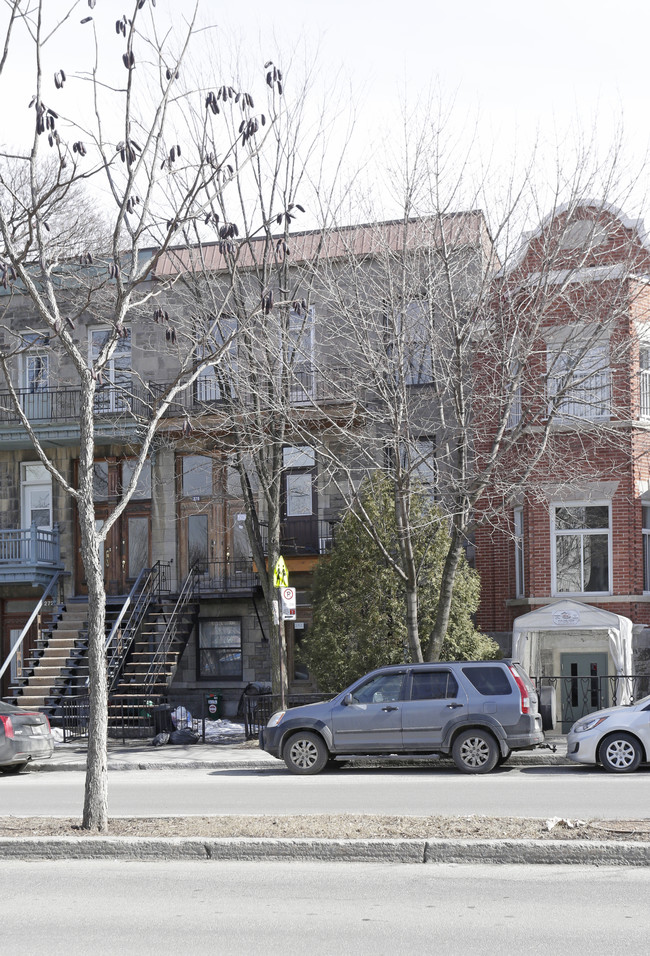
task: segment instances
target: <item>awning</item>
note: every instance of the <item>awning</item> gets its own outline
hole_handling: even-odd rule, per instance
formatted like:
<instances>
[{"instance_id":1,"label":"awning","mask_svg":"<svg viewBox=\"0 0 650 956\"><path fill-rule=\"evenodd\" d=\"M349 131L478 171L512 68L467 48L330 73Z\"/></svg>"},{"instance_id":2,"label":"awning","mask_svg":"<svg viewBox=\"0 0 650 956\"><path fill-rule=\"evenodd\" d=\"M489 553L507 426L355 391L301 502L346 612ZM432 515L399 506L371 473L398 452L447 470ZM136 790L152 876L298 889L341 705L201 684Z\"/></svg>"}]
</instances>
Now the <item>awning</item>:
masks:
<instances>
[{"instance_id":1,"label":"awning","mask_svg":"<svg viewBox=\"0 0 650 956\"><path fill-rule=\"evenodd\" d=\"M616 669L616 674L628 676L632 674L632 622L629 618L585 604L570 600L560 600L519 616L514 620L513 629L512 657L520 661L526 669L530 669L530 663L536 651L536 646L541 632L576 630L599 630L607 633L610 653Z\"/></svg>"}]
</instances>

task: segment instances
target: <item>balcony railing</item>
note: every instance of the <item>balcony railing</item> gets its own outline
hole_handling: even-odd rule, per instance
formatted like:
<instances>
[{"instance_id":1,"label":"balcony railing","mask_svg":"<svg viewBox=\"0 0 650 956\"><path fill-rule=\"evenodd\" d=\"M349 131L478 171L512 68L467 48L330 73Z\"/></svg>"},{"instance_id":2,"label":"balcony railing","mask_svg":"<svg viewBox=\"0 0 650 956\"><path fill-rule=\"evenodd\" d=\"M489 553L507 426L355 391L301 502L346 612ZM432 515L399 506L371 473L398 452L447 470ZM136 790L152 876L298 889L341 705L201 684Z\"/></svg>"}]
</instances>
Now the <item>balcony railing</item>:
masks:
<instances>
[{"instance_id":1,"label":"balcony railing","mask_svg":"<svg viewBox=\"0 0 650 956\"><path fill-rule=\"evenodd\" d=\"M107 385L97 389L94 404L94 414L97 419L111 419L117 416L127 416L146 421L169 387L167 383L143 383L135 381L129 384ZM353 382L352 368L335 367L322 370L302 367L290 374L288 384L290 402L297 406L338 402L349 399ZM17 388L16 393L21 408L31 423L40 424L78 422L81 414L81 388L72 386L40 388L34 391ZM177 395L166 413L166 417L173 417L213 413L225 404L225 394L216 377L201 376L196 382ZM21 421L8 389L0 390L0 427L17 424ZM238 404L246 406L248 402L245 396L238 396Z\"/></svg>"},{"instance_id":2,"label":"balcony railing","mask_svg":"<svg viewBox=\"0 0 650 956\"><path fill-rule=\"evenodd\" d=\"M51 578L52 572L62 568L60 556L59 530L57 524L51 531L33 525L27 529L10 529L0 530L0 583L43 583Z\"/></svg>"},{"instance_id":3,"label":"balcony railing","mask_svg":"<svg viewBox=\"0 0 650 956\"><path fill-rule=\"evenodd\" d=\"M315 516L307 516L298 518L291 518L281 522L280 531L280 547L284 555L319 554L325 554L331 550L334 534L334 529L337 521L333 519L326 520L319 519ZM264 550L268 551L268 524L261 522L260 526Z\"/></svg>"},{"instance_id":4,"label":"balcony railing","mask_svg":"<svg viewBox=\"0 0 650 956\"><path fill-rule=\"evenodd\" d=\"M196 576L201 593L226 593L249 592L260 586L260 579L258 573L254 570L252 559L235 559L227 561L210 561L201 566L200 562L195 566Z\"/></svg>"}]
</instances>

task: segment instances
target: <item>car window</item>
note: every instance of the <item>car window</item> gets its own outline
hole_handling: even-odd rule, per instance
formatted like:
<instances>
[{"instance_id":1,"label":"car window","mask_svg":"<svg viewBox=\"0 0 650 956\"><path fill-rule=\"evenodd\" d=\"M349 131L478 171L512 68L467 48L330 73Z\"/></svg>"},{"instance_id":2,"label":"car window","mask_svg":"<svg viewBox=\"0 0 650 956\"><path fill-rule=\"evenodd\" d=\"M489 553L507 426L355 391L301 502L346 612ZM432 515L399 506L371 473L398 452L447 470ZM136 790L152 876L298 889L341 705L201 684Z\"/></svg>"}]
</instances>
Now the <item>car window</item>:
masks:
<instances>
[{"instance_id":1,"label":"car window","mask_svg":"<svg viewBox=\"0 0 650 956\"><path fill-rule=\"evenodd\" d=\"M379 703L400 700L401 696L404 672L393 673L375 676L353 691L353 698L356 703Z\"/></svg>"},{"instance_id":2,"label":"car window","mask_svg":"<svg viewBox=\"0 0 650 956\"><path fill-rule=\"evenodd\" d=\"M458 695L458 684L451 672L444 670L436 670L432 671L417 671L412 672L411 700L428 700L454 698Z\"/></svg>"},{"instance_id":3,"label":"car window","mask_svg":"<svg viewBox=\"0 0 650 956\"><path fill-rule=\"evenodd\" d=\"M513 691L512 687L504 670L502 667L486 665L487 666L467 667L463 667L462 672L481 695L488 696L501 696L510 695Z\"/></svg>"}]
</instances>

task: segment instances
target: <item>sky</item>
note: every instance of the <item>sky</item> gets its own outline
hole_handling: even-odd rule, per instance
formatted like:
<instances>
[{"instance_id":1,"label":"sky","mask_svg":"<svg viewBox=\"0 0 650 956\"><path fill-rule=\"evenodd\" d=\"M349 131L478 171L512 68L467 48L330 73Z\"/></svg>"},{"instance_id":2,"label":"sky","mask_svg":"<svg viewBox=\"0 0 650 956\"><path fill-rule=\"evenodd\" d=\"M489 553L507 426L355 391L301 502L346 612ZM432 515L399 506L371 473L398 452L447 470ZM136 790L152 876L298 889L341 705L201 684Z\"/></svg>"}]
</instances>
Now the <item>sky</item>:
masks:
<instances>
[{"instance_id":1,"label":"sky","mask_svg":"<svg viewBox=\"0 0 650 956\"><path fill-rule=\"evenodd\" d=\"M453 106L450 133L461 138L476 129L475 149L498 168L506 168L515 156L523 164L536 141L542 148L534 170L541 181L554 178L552 153L557 143L565 150L580 136L588 139L595 154L606 155L621 128L630 180L642 166L650 140L648 117L647 38L650 31L650 2L638 0L538 0L535 4L514 0L445 0L327 0L283 0L279 4L266 0L201 0L199 18L204 27L202 59L213 63L224 77L235 59L258 63L270 57L294 75L305 62L315 67L315 89L333 96L341 109L338 132L329 132L333 144L346 141L347 131L343 115L349 108L355 115L355 134L348 150L349 168L362 168L375 159L392 130L398 137L402 104L408 111L432 89ZM84 46L90 57L89 31L78 20L91 13L114 37L105 47L115 42L114 21L131 6L131 0L97 0L92 12L86 0L78 0L65 41L57 49L53 41L50 68L77 61ZM2 79L7 130L16 138L26 115L23 90L30 93L29 58L18 49ZM189 0L157 0L155 15L161 29L176 25L189 8ZM642 176L628 212L650 215ZM47 15L70 8L67 0L47 0Z\"/></svg>"}]
</instances>

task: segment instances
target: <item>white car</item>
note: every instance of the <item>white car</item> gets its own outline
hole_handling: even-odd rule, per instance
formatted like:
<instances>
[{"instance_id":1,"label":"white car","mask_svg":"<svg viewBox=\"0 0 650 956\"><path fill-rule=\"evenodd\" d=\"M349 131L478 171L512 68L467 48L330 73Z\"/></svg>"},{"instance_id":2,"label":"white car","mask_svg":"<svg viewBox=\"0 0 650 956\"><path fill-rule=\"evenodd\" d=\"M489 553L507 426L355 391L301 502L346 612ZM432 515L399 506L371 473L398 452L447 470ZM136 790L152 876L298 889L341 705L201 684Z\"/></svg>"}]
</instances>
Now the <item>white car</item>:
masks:
<instances>
[{"instance_id":1,"label":"white car","mask_svg":"<svg viewBox=\"0 0 650 956\"><path fill-rule=\"evenodd\" d=\"M593 764L600 763L605 770L616 773L625 773L635 771L641 763L650 761L650 695L630 705L612 707L588 714L573 725L567 737L567 755L570 760L580 763Z\"/></svg>"}]
</instances>

